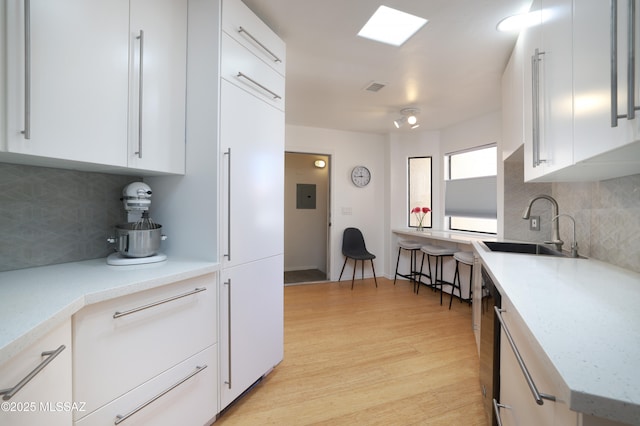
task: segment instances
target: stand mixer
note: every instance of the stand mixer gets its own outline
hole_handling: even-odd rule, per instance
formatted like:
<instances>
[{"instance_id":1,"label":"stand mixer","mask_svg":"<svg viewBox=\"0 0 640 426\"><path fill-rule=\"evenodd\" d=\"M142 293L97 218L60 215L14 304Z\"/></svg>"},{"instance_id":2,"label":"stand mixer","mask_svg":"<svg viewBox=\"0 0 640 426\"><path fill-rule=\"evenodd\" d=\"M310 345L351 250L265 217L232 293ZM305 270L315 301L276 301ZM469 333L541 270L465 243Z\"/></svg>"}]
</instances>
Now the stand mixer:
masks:
<instances>
[{"instance_id":1,"label":"stand mixer","mask_svg":"<svg viewBox=\"0 0 640 426\"><path fill-rule=\"evenodd\" d=\"M127 223L115 226L116 236L108 239L109 243L116 244L116 252L107 257L107 263L113 265L127 265L160 262L166 260L166 255L158 252L161 240L166 240L166 236L161 234L161 225L154 222L149 216L152 192L150 187L145 182L132 182L122 190L122 200L124 208L127 213Z\"/></svg>"}]
</instances>

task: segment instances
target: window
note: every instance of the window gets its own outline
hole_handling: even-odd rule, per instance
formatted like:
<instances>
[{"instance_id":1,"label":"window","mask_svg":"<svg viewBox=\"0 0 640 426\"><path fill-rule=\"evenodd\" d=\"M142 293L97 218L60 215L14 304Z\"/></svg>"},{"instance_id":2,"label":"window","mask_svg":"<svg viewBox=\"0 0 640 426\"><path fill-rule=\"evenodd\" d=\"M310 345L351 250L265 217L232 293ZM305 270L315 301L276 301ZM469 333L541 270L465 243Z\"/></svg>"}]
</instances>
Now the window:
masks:
<instances>
[{"instance_id":1,"label":"window","mask_svg":"<svg viewBox=\"0 0 640 426\"><path fill-rule=\"evenodd\" d=\"M432 157L409 157L408 162L408 178L409 196L408 198L409 204L407 208L409 227L417 227L419 223L417 215L411 214L411 210L417 207L425 207L432 208ZM428 228L432 228L432 213L426 213L422 222L423 227Z\"/></svg>"},{"instance_id":2,"label":"window","mask_svg":"<svg viewBox=\"0 0 640 426\"><path fill-rule=\"evenodd\" d=\"M445 215L449 220L449 229L497 234L497 212L496 189L497 159L497 147L493 145L470 150L446 154L445 159L445 175L446 179L445 202Z\"/></svg>"}]
</instances>

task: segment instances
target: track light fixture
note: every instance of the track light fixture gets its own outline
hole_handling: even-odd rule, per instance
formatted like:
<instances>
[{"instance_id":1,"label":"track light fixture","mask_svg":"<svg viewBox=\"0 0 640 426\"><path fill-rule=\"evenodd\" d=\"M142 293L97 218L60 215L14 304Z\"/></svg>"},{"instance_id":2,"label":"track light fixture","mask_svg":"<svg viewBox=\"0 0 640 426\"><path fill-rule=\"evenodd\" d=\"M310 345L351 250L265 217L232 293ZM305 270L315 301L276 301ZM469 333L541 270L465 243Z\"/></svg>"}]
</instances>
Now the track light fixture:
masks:
<instances>
[{"instance_id":1,"label":"track light fixture","mask_svg":"<svg viewBox=\"0 0 640 426\"><path fill-rule=\"evenodd\" d=\"M400 111L402 115L399 119L394 120L394 124L396 128L401 128L404 124L408 124L412 129L419 127L417 120L417 114L419 114L420 110L416 108L405 108Z\"/></svg>"}]
</instances>

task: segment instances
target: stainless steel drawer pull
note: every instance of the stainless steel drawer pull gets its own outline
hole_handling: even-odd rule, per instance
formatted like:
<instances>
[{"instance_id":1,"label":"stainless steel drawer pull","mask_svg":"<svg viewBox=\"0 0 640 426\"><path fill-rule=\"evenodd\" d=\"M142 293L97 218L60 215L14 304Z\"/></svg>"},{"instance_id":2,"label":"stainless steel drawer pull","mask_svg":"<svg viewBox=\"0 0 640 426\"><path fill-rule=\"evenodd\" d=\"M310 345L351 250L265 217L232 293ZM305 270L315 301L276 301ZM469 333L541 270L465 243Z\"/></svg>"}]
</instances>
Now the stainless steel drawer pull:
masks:
<instances>
[{"instance_id":1,"label":"stainless steel drawer pull","mask_svg":"<svg viewBox=\"0 0 640 426\"><path fill-rule=\"evenodd\" d=\"M126 420L155 401L174 389L182 384L206 368L207 368L207 364L202 366L196 366L195 370L187 376L176 383L170 387L134 409L128 413L124 415L116 415L116 419L114 422L115 426Z\"/></svg>"},{"instance_id":2,"label":"stainless steel drawer pull","mask_svg":"<svg viewBox=\"0 0 640 426\"><path fill-rule=\"evenodd\" d=\"M271 56L273 57L274 61L274 62L279 63L283 62L282 61L279 57L258 40L250 33L244 29L241 25L238 30L238 33L244 33L253 41L258 45Z\"/></svg>"},{"instance_id":3,"label":"stainless steel drawer pull","mask_svg":"<svg viewBox=\"0 0 640 426\"><path fill-rule=\"evenodd\" d=\"M494 306L495 313L508 340L514 354L535 400L538 405L543 405L545 399L552 401L556 400L555 396L542 393L539 392L525 364L513 339L502 317L502 312L507 312L504 310Z\"/></svg>"},{"instance_id":4,"label":"stainless steel drawer pull","mask_svg":"<svg viewBox=\"0 0 640 426\"><path fill-rule=\"evenodd\" d=\"M500 413L500 408L511 408L503 404L498 403L496 399L494 397L493 402L493 406L494 412L496 416L496 421L498 425L498 426L502 426L502 423Z\"/></svg>"},{"instance_id":5,"label":"stainless steel drawer pull","mask_svg":"<svg viewBox=\"0 0 640 426\"><path fill-rule=\"evenodd\" d=\"M238 72L237 77L241 77L244 78L260 88L267 92L274 97L272 98L274 99L282 99L282 97L276 93L272 91L263 85L241 72Z\"/></svg>"},{"instance_id":6,"label":"stainless steel drawer pull","mask_svg":"<svg viewBox=\"0 0 640 426\"><path fill-rule=\"evenodd\" d=\"M3 395L3 400L9 400L17 393L55 358L67 347L64 345L62 345L53 351L46 351L41 353L41 356L46 357L40 364L18 383L13 387L8 389L0 390L0 395Z\"/></svg>"},{"instance_id":7,"label":"stainless steel drawer pull","mask_svg":"<svg viewBox=\"0 0 640 426\"><path fill-rule=\"evenodd\" d=\"M194 290L178 295L165 299L142 306L135 308L122 312L116 311L113 315L113 319L118 318L138 312L143 310L163 304L172 301L192 295L207 290L207 288L195 288Z\"/></svg>"}]
</instances>

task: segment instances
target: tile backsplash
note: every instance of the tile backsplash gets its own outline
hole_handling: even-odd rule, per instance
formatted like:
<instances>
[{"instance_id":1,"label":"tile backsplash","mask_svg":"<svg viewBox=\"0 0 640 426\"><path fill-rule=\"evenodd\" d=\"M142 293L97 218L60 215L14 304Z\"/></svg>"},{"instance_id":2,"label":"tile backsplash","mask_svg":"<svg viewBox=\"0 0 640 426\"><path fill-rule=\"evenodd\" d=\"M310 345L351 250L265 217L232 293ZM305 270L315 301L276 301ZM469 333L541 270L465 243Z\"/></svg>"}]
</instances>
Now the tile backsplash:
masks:
<instances>
[{"instance_id":1,"label":"tile backsplash","mask_svg":"<svg viewBox=\"0 0 640 426\"><path fill-rule=\"evenodd\" d=\"M541 242L551 237L549 203L545 201L535 202L531 215L541 215L541 232L529 231L528 222L520 218L530 198L541 193L553 196L559 204L559 211L572 216L576 223L576 237L580 254L628 269L640 273L640 174L597 182L535 183L524 183L523 162L519 149L505 163L505 216L504 237L510 239ZM560 216L560 237L565 243L563 248L568 249L573 238L571 220Z\"/></svg>"},{"instance_id":2,"label":"tile backsplash","mask_svg":"<svg viewBox=\"0 0 640 426\"><path fill-rule=\"evenodd\" d=\"M114 225L127 221L120 199L122 188L129 183L141 179L136 177L0 163L0 233L2 240L0 247L0 271L10 270L105 257L114 251L106 239L112 234Z\"/></svg>"}]
</instances>

